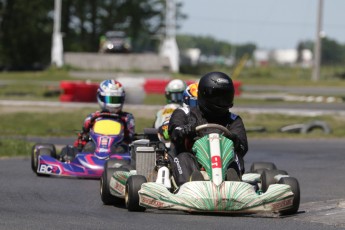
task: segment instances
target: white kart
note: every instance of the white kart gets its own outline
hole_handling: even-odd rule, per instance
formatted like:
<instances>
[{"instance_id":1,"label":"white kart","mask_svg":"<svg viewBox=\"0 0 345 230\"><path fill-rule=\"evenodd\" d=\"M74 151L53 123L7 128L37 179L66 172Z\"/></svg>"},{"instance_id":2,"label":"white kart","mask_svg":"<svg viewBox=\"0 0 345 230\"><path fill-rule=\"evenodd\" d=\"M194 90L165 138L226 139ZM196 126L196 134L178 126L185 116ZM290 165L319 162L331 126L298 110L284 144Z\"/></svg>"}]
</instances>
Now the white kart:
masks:
<instances>
[{"instance_id":1,"label":"white kart","mask_svg":"<svg viewBox=\"0 0 345 230\"><path fill-rule=\"evenodd\" d=\"M242 175L241 181L234 181L228 180L228 166L234 159L233 142L222 134L210 133L197 140L193 146L193 150L202 169L203 180L188 182L177 188L171 175L169 162L167 161L167 153L161 145L152 143L148 140L140 140L132 145L132 158L135 162L130 169L112 169L111 164L107 164L101 180L101 196L104 204L113 204L124 198L128 211L143 211L147 208L180 210L190 212L252 213L269 212L284 214L293 214L298 211L300 200L300 191L297 179L288 175L286 171L278 170L273 163L257 162L252 164L250 172ZM215 124L207 124L196 127L197 131L209 128L215 128L225 133L230 133L225 127ZM158 156L161 160L157 161Z\"/></svg>"}]
</instances>

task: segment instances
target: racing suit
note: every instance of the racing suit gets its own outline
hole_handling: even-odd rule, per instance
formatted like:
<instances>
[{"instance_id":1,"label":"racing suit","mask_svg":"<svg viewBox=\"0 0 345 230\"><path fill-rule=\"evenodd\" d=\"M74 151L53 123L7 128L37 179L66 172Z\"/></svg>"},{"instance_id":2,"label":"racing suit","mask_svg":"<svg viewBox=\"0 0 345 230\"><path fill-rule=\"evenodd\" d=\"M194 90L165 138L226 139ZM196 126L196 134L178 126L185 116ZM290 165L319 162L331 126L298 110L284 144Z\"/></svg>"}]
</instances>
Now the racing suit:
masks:
<instances>
[{"instance_id":1,"label":"racing suit","mask_svg":"<svg viewBox=\"0 0 345 230\"><path fill-rule=\"evenodd\" d=\"M175 103L172 103L165 105L163 108L158 111L156 115L156 119L154 123L154 128L159 129L166 120L167 122L170 118L175 109L179 108L180 106L180 105Z\"/></svg>"},{"instance_id":2,"label":"racing suit","mask_svg":"<svg viewBox=\"0 0 345 230\"><path fill-rule=\"evenodd\" d=\"M221 117L206 117L204 113L197 107L191 108L183 107L174 111L170 119L168 132L171 138L172 146L171 157L173 175L178 186L190 180L190 177L194 170L200 170L200 169L195 156L191 152L192 145L194 144L194 140L196 136L195 127L203 124L212 123L218 124L227 128L232 134L232 136L226 136L234 142L235 158L236 159L229 167L234 168L239 176L244 173L244 163L243 158L248 150L248 146L246 132L243 122L240 116L230 112ZM212 132L216 132L220 133L220 130L209 128L207 129L201 130L201 134L204 135ZM189 131L186 133L186 126Z\"/></svg>"},{"instance_id":3,"label":"racing suit","mask_svg":"<svg viewBox=\"0 0 345 230\"><path fill-rule=\"evenodd\" d=\"M124 138L123 143L125 144L129 144L133 141L135 133L135 122L134 117L131 113L120 111L120 112L116 114L119 115L120 120L123 122L124 126ZM92 118L99 116L102 113L110 113L106 111L97 111L94 113L92 113L88 115L85 119L83 124L82 131L78 136L78 138L74 143L74 147L77 147L80 152L87 143L89 139L88 135L89 133Z\"/></svg>"}]
</instances>

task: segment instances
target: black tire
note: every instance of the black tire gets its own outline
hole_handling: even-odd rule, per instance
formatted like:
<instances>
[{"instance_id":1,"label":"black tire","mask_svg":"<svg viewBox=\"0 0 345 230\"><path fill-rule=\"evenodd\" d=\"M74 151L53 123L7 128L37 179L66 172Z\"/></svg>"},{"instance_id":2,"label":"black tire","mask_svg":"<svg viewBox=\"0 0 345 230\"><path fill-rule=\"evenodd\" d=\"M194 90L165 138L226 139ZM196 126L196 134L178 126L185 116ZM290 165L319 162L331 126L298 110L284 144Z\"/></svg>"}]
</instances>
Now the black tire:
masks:
<instances>
[{"instance_id":1,"label":"black tire","mask_svg":"<svg viewBox=\"0 0 345 230\"><path fill-rule=\"evenodd\" d=\"M255 162L251 165L250 170L250 172L253 173L260 173L260 175L263 169L269 170L273 170L277 169L276 165L274 163L270 162Z\"/></svg>"},{"instance_id":2,"label":"black tire","mask_svg":"<svg viewBox=\"0 0 345 230\"><path fill-rule=\"evenodd\" d=\"M78 149L76 147L69 145L62 147L60 155L59 154L58 159L62 162L70 162L74 160L76 155L78 154Z\"/></svg>"},{"instance_id":3,"label":"black tire","mask_svg":"<svg viewBox=\"0 0 345 230\"><path fill-rule=\"evenodd\" d=\"M38 153L39 155L38 150L36 146L38 145L34 145L32 148L31 153L31 167L34 173L37 173L38 161Z\"/></svg>"},{"instance_id":4,"label":"black tire","mask_svg":"<svg viewBox=\"0 0 345 230\"><path fill-rule=\"evenodd\" d=\"M277 182L274 178L275 176L280 174L283 175L288 175L288 173L286 171L282 170L264 170L262 174L261 175L261 188L262 192L266 192L268 188L271 184L276 184Z\"/></svg>"},{"instance_id":5,"label":"black tire","mask_svg":"<svg viewBox=\"0 0 345 230\"><path fill-rule=\"evenodd\" d=\"M135 170L135 167L131 165L123 165L119 168L123 169L127 169L128 171Z\"/></svg>"},{"instance_id":6,"label":"black tire","mask_svg":"<svg viewBox=\"0 0 345 230\"><path fill-rule=\"evenodd\" d=\"M301 128L300 133L305 134L313 132L315 130L320 130L324 133L326 134L330 134L331 133L331 129L327 123L322 121L313 121L306 124Z\"/></svg>"},{"instance_id":7,"label":"black tire","mask_svg":"<svg viewBox=\"0 0 345 230\"><path fill-rule=\"evenodd\" d=\"M105 167L110 168L125 168L128 164L129 166L129 162L130 161L117 159L111 158L107 160L105 164Z\"/></svg>"},{"instance_id":8,"label":"black tire","mask_svg":"<svg viewBox=\"0 0 345 230\"><path fill-rule=\"evenodd\" d=\"M144 128L144 134L146 138L150 140L150 142L157 142L159 141L158 134L158 129L152 128Z\"/></svg>"},{"instance_id":9,"label":"black tire","mask_svg":"<svg viewBox=\"0 0 345 230\"><path fill-rule=\"evenodd\" d=\"M293 204L291 208L280 212L283 215L289 215L297 213L300 203L300 188L299 183L297 179L293 177L284 177L280 179L278 183L281 184L285 184L290 186L292 191L294 195Z\"/></svg>"},{"instance_id":10,"label":"black tire","mask_svg":"<svg viewBox=\"0 0 345 230\"><path fill-rule=\"evenodd\" d=\"M139 205L139 195L138 191L142 188L141 187L142 184L147 182L146 178L144 176L140 175L133 175L128 178L126 185L126 192L125 199L126 209L127 207L128 211L139 212L143 212L147 209L146 208Z\"/></svg>"},{"instance_id":11,"label":"black tire","mask_svg":"<svg viewBox=\"0 0 345 230\"><path fill-rule=\"evenodd\" d=\"M42 148L46 148L50 150L50 156L56 159L57 157L57 153L56 148L54 144L40 143L42 144L36 144L36 146L40 146Z\"/></svg>"},{"instance_id":12,"label":"black tire","mask_svg":"<svg viewBox=\"0 0 345 230\"><path fill-rule=\"evenodd\" d=\"M38 157L40 156L47 155L52 157L54 158L58 157L56 155L56 149L54 145L52 144L36 144L32 147L31 154L31 167L34 173L35 173L40 176L47 176L49 175L41 174L37 173L38 165Z\"/></svg>"},{"instance_id":13,"label":"black tire","mask_svg":"<svg viewBox=\"0 0 345 230\"><path fill-rule=\"evenodd\" d=\"M101 199L104 205L116 205L122 203L123 203L123 199L120 198L112 195L110 192L110 186L109 188L110 182L110 180L113 174L117 171L128 171L124 169L115 168L111 168L105 167L101 177L100 180L100 193Z\"/></svg>"},{"instance_id":14,"label":"black tire","mask_svg":"<svg viewBox=\"0 0 345 230\"><path fill-rule=\"evenodd\" d=\"M226 173L226 181L241 181L240 177L236 170L233 168L228 168L228 169Z\"/></svg>"},{"instance_id":15,"label":"black tire","mask_svg":"<svg viewBox=\"0 0 345 230\"><path fill-rule=\"evenodd\" d=\"M96 149L95 143L93 141L89 141L89 143L88 141L82 149L82 152L87 153L94 153Z\"/></svg>"}]
</instances>

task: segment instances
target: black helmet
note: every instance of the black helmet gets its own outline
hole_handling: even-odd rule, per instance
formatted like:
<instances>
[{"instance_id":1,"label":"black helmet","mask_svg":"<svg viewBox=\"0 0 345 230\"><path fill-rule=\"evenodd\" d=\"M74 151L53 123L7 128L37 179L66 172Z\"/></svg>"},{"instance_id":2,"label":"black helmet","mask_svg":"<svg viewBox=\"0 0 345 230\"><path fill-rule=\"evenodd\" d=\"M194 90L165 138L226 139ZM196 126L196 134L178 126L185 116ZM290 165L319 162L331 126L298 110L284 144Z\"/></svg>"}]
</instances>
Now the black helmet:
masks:
<instances>
[{"instance_id":1,"label":"black helmet","mask_svg":"<svg viewBox=\"0 0 345 230\"><path fill-rule=\"evenodd\" d=\"M231 79L227 74L220 72L210 72L205 75L200 79L198 87L198 103L201 110L208 115L214 117L222 116L226 114L233 105L234 93L234 87L233 83Z\"/></svg>"}]
</instances>

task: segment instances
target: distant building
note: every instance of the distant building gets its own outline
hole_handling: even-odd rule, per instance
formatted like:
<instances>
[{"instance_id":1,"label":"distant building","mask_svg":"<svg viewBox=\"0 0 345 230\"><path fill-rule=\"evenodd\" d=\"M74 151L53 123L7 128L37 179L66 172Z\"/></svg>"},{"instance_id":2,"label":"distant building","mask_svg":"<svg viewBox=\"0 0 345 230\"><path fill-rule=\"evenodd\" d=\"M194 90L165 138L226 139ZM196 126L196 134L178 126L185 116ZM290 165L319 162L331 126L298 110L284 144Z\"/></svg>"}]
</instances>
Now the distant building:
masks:
<instances>
[{"instance_id":1,"label":"distant building","mask_svg":"<svg viewBox=\"0 0 345 230\"><path fill-rule=\"evenodd\" d=\"M272 64L286 66L294 66L299 65L303 67L311 67L312 63L312 56L313 56L311 51L306 49L302 50L301 54L300 61L298 61L298 51L295 49L276 49L274 50L256 50L255 49L253 57L254 55L255 64L261 66L265 66L269 64Z\"/></svg>"},{"instance_id":2,"label":"distant building","mask_svg":"<svg viewBox=\"0 0 345 230\"><path fill-rule=\"evenodd\" d=\"M278 65L291 66L295 65L297 63L298 53L296 49L277 49L270 52L270 58L272 62L278 64Z\"/></svg>"},{"instance_id":3,"label":"distant building","mask_svg":"<svg viewBox=\"0 0 345 230\"><path fill-rule=\"evenodd\" d=\"M270 51L266 50L255 50L253 54L254 61L255 65L260 66L267 66L269 64L270 56Z\"/></svg>"},{"instance_id":4,"label":"distant building","mask_svg":"<svg viewBox=\"0 0 345 230\"><path fill-rule=\"evenodd\" d=\"M188 49L183 53L185 57L189 60L191 65L194 66L198 64L200 58L201 52L201 50L197 48L192 48Z\"/></svg>"},{"instance_id":5,"label":"distant building","mask_svg":"<svg viewBox=\"0 0 345 230\"><path fill-rule=\"evenodd\" d=\"M234 59L230 57L219 56L215 55L206 55L202 54L200 49L196 48L191 48L183 51L180 56L180 64L183 65L188 65L195 66L199 64L219 64L228 66L232 66L234 63Z\"/></svg>"}]
</instances>

